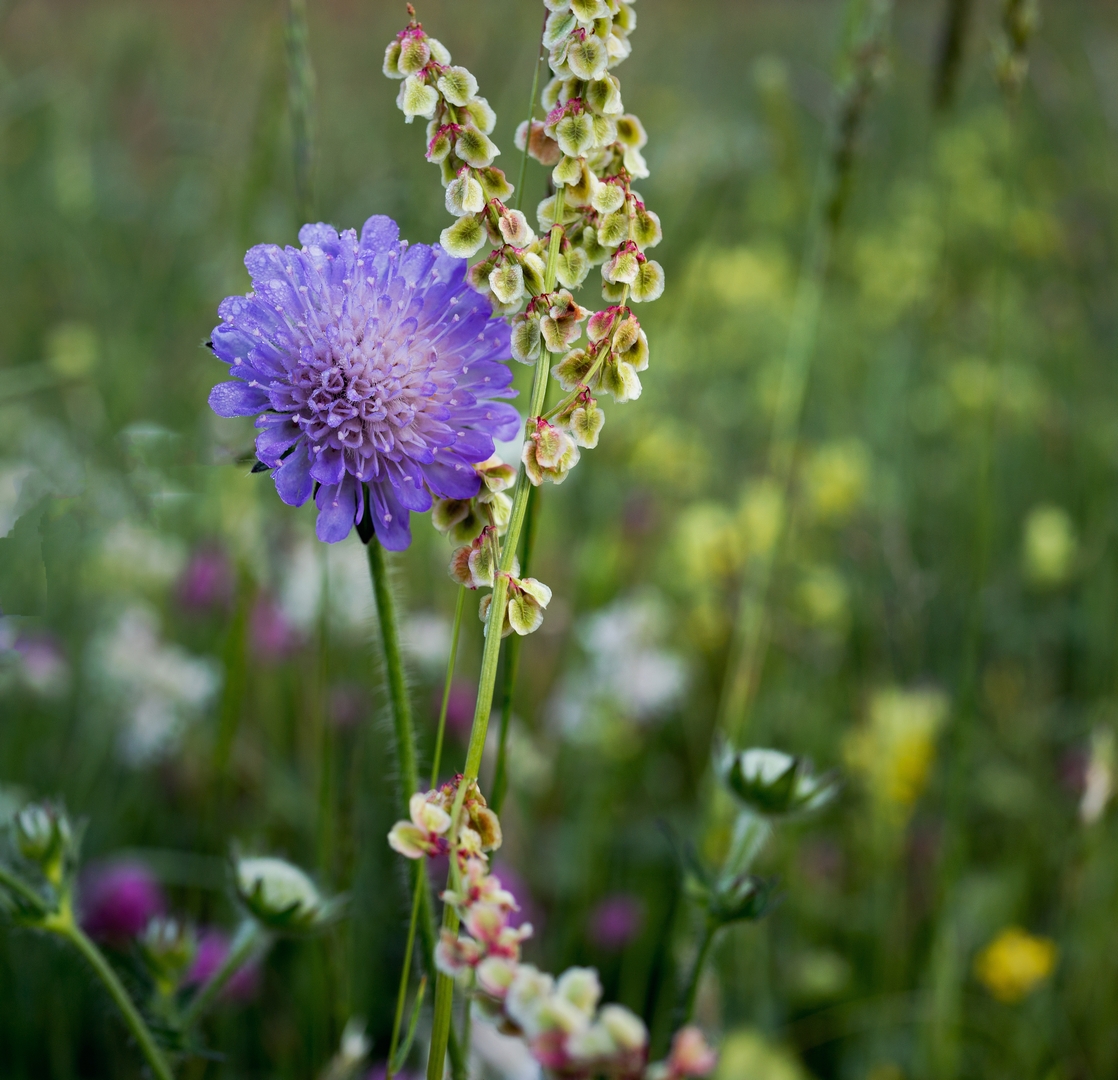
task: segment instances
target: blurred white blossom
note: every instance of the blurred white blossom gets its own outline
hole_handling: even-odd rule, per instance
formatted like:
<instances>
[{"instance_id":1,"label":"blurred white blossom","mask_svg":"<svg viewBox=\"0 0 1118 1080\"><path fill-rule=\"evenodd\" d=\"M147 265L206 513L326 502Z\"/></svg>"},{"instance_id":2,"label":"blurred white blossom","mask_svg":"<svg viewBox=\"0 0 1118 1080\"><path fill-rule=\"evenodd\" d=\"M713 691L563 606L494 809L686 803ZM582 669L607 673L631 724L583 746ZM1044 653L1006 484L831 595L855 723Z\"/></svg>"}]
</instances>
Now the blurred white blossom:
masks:
<instances>
[{"instance_id":1,"label":"blurred white blossom","mask_svg":"<svg viewBox=\"0 0 1118 1080\"><path fill-rule=\"evenodd\" d=\"M127 609L112 628L94 643L95 668L112 696L120 702L123 726L119 744L121 755L127 763L137 766L166 755L177 745L185 728L213 698L221 683L218 663L211 658L193 656L180 647L162 640L155 615L148 609L138 606Z\"/></svg>"}]
</instances>

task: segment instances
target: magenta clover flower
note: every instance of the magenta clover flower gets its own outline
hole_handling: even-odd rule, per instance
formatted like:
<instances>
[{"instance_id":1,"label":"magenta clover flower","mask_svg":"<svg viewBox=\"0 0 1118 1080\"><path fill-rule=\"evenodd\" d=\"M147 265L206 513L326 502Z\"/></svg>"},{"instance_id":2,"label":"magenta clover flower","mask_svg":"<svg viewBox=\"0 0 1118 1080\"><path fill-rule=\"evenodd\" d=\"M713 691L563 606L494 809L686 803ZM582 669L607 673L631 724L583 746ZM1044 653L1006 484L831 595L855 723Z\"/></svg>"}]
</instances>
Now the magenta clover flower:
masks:
<instances>
[{"instance_id":1,"label":"magenta clover flower","mask_svg":"<svg viewBox=\"0 0 1118 1080\"><path fill-rule=\"evenodd\" d=\"M410 544L409 511L428 511L433 497L464 499L477 495L480 481L472 465L492 456L495 438L513 438L520 422L514 407L496 399L511 397L509 326L493 314L491 302L465 283L466 261L450 256L439 247L400 241L398 226L386 216L370 217L358 238L353 229L340 233L326 224L308 224L299 231L302 250L259 244L245 255L254 292L224 299L210 347L229 366L233 381L219 383L208 397L218 416L257 416L257 459L271 471L281 500L297 507L315 493L318 538L329 543L344 540L355 523L366 541L373 533L386 548L401 550Z\"/></svg>"}]
</instances>

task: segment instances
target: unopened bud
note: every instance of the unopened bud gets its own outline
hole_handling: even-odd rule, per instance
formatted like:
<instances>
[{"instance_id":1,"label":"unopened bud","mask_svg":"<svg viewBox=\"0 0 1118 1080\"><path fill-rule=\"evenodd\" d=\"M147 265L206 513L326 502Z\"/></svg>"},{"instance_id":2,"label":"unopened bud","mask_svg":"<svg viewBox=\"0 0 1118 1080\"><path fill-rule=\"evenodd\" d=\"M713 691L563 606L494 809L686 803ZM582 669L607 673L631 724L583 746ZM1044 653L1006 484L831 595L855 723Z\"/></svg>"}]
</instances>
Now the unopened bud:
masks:
<instances>
[{"instance_id":1,"label":"unopened bud","mask_svg":"<svg viewBox=\"0 0 1118 1080\"><path fill-rule=\"evenodd\" d=\"M141 955L159 990L165 994L173 993L193 961L196 948L195 935L189 926L176 919L157 916L150 920L138 940Z\"/></svg>"},{"instance_id":2,"label":"unopened bud","mask_svg":"<svg viewBox=\"0 0 1118 1080\"><path fill-rule=\"evenodd\" d=\"M47 803L28 805L16 813L14 820L17 845L22 856L29 861L39 866L47 880L56 885L61 882L63 872L72 844L72 830L64 812Z\"/></svg>"},{"instance_id":3,"label":"unopened bud","mask_svg":"<svg viewBox=\"0 0 1118 1080\"><path fill-rule=\"evenodd\" d=\"M763 815L780 815L813 810L823 805L833 797L836 789L832 777L815 775L810 760L770 749L751 749L738 754L728 750L723 754L719 767L720 774L729 788L754 811Z\"/></svg>"},{"instance_id":4,"label":"unopened bud","mask_svg":"<svg viewBox=\"0 0 1118 1080\"><path fill-rule=\"evenodd\" d=\"M272 857L249 857L239 859L235 866L235 883L238 896L257 921L270 929L295 933L308 932L322 925L333 917L339 905L324 898L308 875L301 869L281 859Z\"/></svg>"}]
</instances>

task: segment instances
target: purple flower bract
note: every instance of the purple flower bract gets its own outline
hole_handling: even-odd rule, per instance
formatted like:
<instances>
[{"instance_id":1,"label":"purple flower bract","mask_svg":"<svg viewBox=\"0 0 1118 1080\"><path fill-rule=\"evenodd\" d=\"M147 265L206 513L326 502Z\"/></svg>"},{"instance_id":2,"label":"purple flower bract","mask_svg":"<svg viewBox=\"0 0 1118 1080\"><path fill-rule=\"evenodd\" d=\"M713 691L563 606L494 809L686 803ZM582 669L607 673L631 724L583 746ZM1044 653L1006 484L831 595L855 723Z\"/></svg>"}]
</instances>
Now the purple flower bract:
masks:
<instances>
[{"instance_id":1,"label":"purple flower bract","mask_svg":"<svg viewBox=\"0 0 1118 1080\"><path fill-rule=\"evenodd\" d=\"M495 438L512 438L520 421L514 407L496 399L512 397L508 325L493 314L490 300L466 285L466 261L449 256L440 247L400 242L398 226L388 217L373 216L365 224L360 237L322 224L304 226L299 234L302 250L259 244L245 255L254 292L225 299L218 310L223 321L212 333L212 349L229 367L234 380L218 384L210 394L209 404L219 416L257 416L256 454L271 470L280 498L289 505L302 505L316 488L317 536L328 543L343 540L367 510L362 486L367 485L373 530L384 547L400 551L410 543L409 512L429 510L433 497L470 498L480 490L473 465L492 455Z\"/></svg>"}]
</instances>

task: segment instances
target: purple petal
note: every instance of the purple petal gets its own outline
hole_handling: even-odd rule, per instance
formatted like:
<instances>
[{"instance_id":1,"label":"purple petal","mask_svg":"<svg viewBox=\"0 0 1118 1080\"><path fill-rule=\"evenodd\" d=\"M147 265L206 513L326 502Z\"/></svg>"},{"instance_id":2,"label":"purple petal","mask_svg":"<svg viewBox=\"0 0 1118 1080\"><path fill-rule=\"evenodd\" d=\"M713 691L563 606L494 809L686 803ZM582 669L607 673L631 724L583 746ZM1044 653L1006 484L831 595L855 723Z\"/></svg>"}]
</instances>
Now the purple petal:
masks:
<instances>
[{"instance_id":1,"label":"purple petal","mask_svg":"<svg viewBox=\"0 0 1118 1080\"><path fill-rule=\"evenodd\" d=\"M299 243L306 248L319 248L330 254L338 254L340 247L340 240L338 232L331 226L320 222L316 224L306 224L299 230Z\"/></svg>"},{"instance_id":2,"label":"purple petal","mask_svg":"<svg viewBox=\"0 0 1118 1080\"><path fill-rule=\"evenodd\" d=\"M483 431L467 430L461 432L450 450L453 455L464 461L471 463L484 461L494 453L494 442L493 437Z\"/></svg>"},{"instance_id":3,"label":"purple petal","mask_svg":"<svg viewBox=\"0 0 1118 1080\"><path fill-rule=\"evenodd\" d=\"M330 446L324 446L315 457L310 470L311 476L322 484L335 485L341 482L345 473L343 454L340 450Z\"/></svg>"},{"instance_id":4,"label":"purple petal","mask_svg":"<svg viewBox=\"0 0 1118 1080\"><path fill-rule=\"evenodd\" d=\"M387 483L369 484L370 499L373 515L374 531L379 542L388 550L405 550L410 544L411 537L408 511L402 507L397 499L391 484Z\"/></svg>"},{"instance_id":5,"label":"purple petal","mask_svg":"<svg viewBox=\"0 0 1118 1080\"><path fill-rule=\"evenodd\" d=\"M282 501L289 505L300 506L304 504L311 493L313 485L309 470L307 442L305 438L296 445L294 450L273 473L277 491Z\"/></svg>"},{"instance_id":6,"label":"purple petal","mask_svg":"<svg viewBox=\"0 0 1118 1080\"><path fill-rule=\"evenodd\" d=\"M430 247L423 244L413 244L407 250L400 261L400 273L408 283L414 285L426 275L435 261L435 257Z\"/></svg>"},{"instance_id":7,"label":"purple petal","mask_svg":"<svg viewBox=\"0 0 1118 1080\"><path fill-rule=\"evenodd\" d=\"M316 498L316 504L319 509L316 525L316 534L321 541L328 543L335 543L345 539L349 534L354 524L357 506L357 481L348 473L338 485L324 485L319 488Z\"/></svg>"},{"instance_id":8,"label":"purple petal","mask_svg":"<svg viewBox=\"0 0 1118 1080\"><path fill-rule=\"evenodd\" d=\"M301 435L299 427L286 416L284 417L262 417L257 422L257 426L261 428L255 443L258 459L275 468L284 451L294 444Z\"/></svg>"},{"instance_id":9,"label":"purple petal","mask_svg":"<svg viewBox=\"0 0 1118 1080\"><path fill-rule=\"evenodd\" d=\"M360 247L362 251L375 251L396 245L399 239L399 226L390 218L383 215L374 215L367 219L362 229L360 241Z\"/></svg>"},{"instance_id":10,"label":"purple petal","mask_svg":"<svg viewBox=\"0 0 1118 1080\"><path fill-rule=\"evenodd\" d=\"M440 498L465 499L474 497L480 489L480 479L474 469L461 462L436 460L438 461L422 466L423 474L431 490Z\"/></svg>"},{"instance_id":11,"label":"purple petal","mask_svg":"<svg viewBox=\"0 0 1118 1080\"><path fill-rule=\"evenodd\" d=\"M215 386L209 396L209 405L216 414L223 417L235 417L256 415L269 407L269 400L265 388L259 386L255 387L240 381L222 382Z\"/></svg>"}]
</instances>

